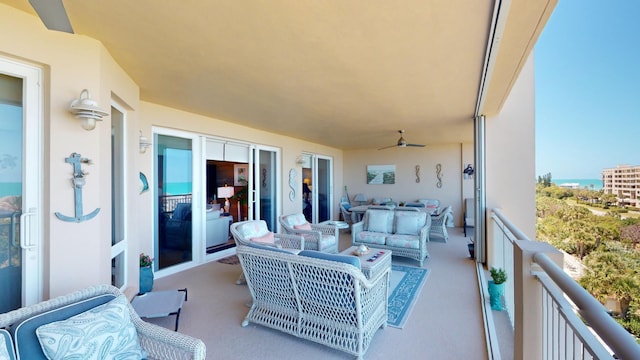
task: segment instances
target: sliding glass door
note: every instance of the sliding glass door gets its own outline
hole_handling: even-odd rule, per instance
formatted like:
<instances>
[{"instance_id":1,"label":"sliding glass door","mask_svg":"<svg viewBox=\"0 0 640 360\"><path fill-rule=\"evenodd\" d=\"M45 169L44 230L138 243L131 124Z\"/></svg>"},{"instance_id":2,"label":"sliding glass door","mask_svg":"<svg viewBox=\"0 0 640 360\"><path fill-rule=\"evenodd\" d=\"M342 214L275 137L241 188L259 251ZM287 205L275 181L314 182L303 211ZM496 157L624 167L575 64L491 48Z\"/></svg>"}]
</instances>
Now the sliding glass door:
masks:
<instances>
[{"instance_id":1,"label":"sliding glass door","mask_svg":"<svg viewBox=\"0 0 640 360\"><path fill-rule=\"evenodd\" d=\"M332 189L333 185L332 180L332 158L314 154L304 154L303 159L302 170L303 174L302 178L303 184L302 202L303 213L308 222L318 223L331 219L332 199Z\"/></svg>"},{"instance_id":2,"label":"sliding glass door","mask_svg":"<svg viewBox=\"0 0 640 360\"><path fill-rule=\"evenodd\" d=\"M41 112L42 96L40 87L42 70L5 59L0 58L0 155L0 233L0 313L5 312L36 303L41 300L42 289L41 264L41 217L38 210L42 200L40 187L42 162L41 147L42 142L41 127Z\"/></svg>"},{"instance_id":3,"label":"sliding glass door","mask_svg":"<svg viewBox=\"0 0 640 360\"><path fill-rule=\"evenodd\" d=\"M255 174L252 189L254 189L253 204L254 214L253 218L264 220L270 230L276 232L278 224L277 218L279 206L278 202L279 196L278 175L281 172L278 160L279 150L275 148L269 148L262 146L258 146L254 151L254 169L253 174Z\"/></svg>"},{"instance_id":4,"label":"sliding glass door","mask_svg":"<svg viewBox=\"0 0 640 360\"><path fill-rule=\"evenodd\" d=\"M156 211L155 221L156 225L155 254L155 262L156 270L160 270L194 261L194 230L201 222L199 217L192 214L198 214L205 200L198 201L198 195L202 193L193 191L199 187L196 181L199 170L194 168L194 160L199 152L194 152L195 137L189 134L172 135L173 131L166 134L155 133L154 137L155 151L155 157Z\"/></svg>"}]
</instances>

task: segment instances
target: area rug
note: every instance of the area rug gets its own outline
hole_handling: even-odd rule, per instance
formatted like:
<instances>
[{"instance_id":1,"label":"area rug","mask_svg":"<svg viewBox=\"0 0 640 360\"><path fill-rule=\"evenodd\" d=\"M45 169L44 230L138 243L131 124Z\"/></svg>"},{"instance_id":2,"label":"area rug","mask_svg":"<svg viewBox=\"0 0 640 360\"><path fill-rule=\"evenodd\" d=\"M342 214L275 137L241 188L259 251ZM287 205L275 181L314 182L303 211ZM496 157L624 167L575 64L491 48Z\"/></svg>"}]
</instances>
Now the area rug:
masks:
<instances>
[{"instance_id":1,"label":"area rug","mask_svg":"<svg viewBox=\"0 0 640 360\"><path fill-rule=\"evenodd\" d=\"M419 295L429 273L429 269L411 267L398 265L392 265L392 271L390 277L390 294L388 300L388 325L397 328L403 328Z\"/></svg>"},{"instance_id":2,"label":"area rug","mask_svg":"<svg viewBox=\"0 0 640 360\"><path fill-rule=\"evenodd\" d=\"M237 256L236 255L233 255L217 260L217 262L225 264L236 265L240 264L239 263L239 260Z\"/></svg>"}]
</instances>

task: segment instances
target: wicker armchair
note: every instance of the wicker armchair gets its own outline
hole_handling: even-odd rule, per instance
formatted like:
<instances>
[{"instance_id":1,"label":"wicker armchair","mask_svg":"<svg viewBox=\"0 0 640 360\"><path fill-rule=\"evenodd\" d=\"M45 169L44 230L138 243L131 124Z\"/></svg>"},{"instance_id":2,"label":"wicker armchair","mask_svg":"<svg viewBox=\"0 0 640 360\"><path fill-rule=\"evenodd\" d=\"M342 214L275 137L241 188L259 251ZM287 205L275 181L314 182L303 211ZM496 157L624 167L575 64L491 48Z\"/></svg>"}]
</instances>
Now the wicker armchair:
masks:
<instances>
[{"instance_id":1,"label":"wicker armchair","mask_svg":"<svg viewBox=\"0 0 640 360\"><path fill-rule=\"evenodd\" d=\"M147 353L149 359L206 359L206 346L202 341L193 337L142 321L131 305L129 307L130 318L136 329L140 344ZM29 306L5 313L0 314L0 328L8 328L34 316L80 302L84 300L107 294L116 297L123 294L118 288L106 284L91 287ZM37 356L29 355L32 359Z\"/></svg>"},{"instance_id":2,"label":"wicker armchair","mask_svg":"<svg viewBox=\"0 0 640 360\"><path fill-rule=\"evenodd\" d=\"M305 240L305 250L316 250L329 253L338 253L339 230L335 225L311 224L307 222L303 214L297 213L295 214L279 216L279 221L285 233L288 234L303 236Z\"/></svg>"},{"instance_id":3,"label":"wicker armchair","mask_svg":"<svg viewBox=\"0 0 640 360\"><path fill-rule=\"evenodd\" d=\"M444 239L446 243L448 239L448 233L446 227L452 225L453 211L451 206L447 206L436 216L432 216L431 219L430 238L436 237Z\"/></svg>"},{"instance_id":4,"label":"wicker armchair","mask_svg":"<svg viewBox=\"0 0 640 360\"><path fill-rule=\"evenodd\" d=\"M237 245L248 245L252 242L258 242L263 244L261 245L273 246L278 248L295 250L295 252L304 250L305 244L305 239L301 236L285 234L275 233L270 232L265 221L263 220L250 220L248 221L236 222L231 225L230 230ZM258 240L268 234L273 235L273 243Z\"/></svg>"},{"instance_id":5,"label":"wicker armchair","mask_svg":"<svg viewBox=\"0 0 640 360\"><path fill-rule=\"evenodd\" d=\"M305 240L302 236L286 234L271 233L268 228L265 220L251 220L247 221L239 222L231 224L231 232L235 241L237 246L244 245L249 245L252 243L257 243L261 245L274 247L281 249L285 249L293 253L297 253L302 250L304 250ZM246 283L244 272L242 272L236 282L239 285Z\"/></svg>"}]
</instances>

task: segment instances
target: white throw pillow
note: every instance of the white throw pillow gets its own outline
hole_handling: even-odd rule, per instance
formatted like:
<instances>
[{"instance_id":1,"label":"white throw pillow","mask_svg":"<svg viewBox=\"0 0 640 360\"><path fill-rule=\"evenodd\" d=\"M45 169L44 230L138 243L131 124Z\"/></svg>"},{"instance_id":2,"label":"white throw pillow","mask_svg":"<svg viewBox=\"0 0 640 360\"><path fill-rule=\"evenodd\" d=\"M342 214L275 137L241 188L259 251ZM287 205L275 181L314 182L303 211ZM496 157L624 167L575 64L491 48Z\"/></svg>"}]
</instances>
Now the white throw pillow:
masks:
<instances>
[{"instance_id":1,"label":"white throw pillow","mask_svg":"<svg viewBox=\"0 0 640 360\"><path fill-rule=\"evenodd\" d=\"M391 229L389 227L389 214L393 215L389 211L381 210L372 210L367 212L368 218L367 226L367 230L372 232L391 233Z\"/></svg>"},{"instance_id":2,"label":"white throw pillow","mask_svg":"<svg viewBox=\"0 0 640 360\"><path fill-rule=\"evenodd\" d=\"M426 213L422 212L406 212L402 211L400 212L396 212L395 216L396 224L396 234L413 235L418 235L421 228L425 225L426 217Z\"/></svg>"},{"instance_id":3,"label":"white throw pillow","mask_svg":"<svg viewBox=\"0 0 640 360\"><path fill-rule=\"evenodd\" d=\"M102 360L113 359L141 359L146 358L147 354L140 346L136 330L130 319L127 299L123 294L111 301L65 320L42 325L36 329L36 334L46 357L50 360L68 358L88 360L98 359Z\"/></svg>"}]
</instances>

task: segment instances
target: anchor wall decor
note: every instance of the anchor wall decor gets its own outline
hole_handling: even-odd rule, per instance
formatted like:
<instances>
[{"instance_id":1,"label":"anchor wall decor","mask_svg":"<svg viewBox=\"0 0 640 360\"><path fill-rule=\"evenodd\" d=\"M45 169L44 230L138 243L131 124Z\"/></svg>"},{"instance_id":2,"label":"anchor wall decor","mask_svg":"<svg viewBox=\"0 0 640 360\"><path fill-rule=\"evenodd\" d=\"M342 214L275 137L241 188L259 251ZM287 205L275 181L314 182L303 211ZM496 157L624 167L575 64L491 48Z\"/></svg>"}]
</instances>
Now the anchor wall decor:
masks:
<instances>
[{"instance_id":1,"label":"anchor wall decor","mask_svg":"<svg viewBox=\"0 0 640 360\"><path fill-rule=\"evenodd\" d=\"M65 158L65 162L71 164L73 167L73 177L71 180L74 188L75 208L75 216L73 217L64 215L58 212L55 212L56 217L63 221L72 222L80 222L92 219L97 215L101 208L97 208L87 215L83 215L82 198L82 188L85 184L85 177L89 173L82 170L81 165L84 164L91 164L91 160L87 158L82 158L80 154L76 153L72 153L69 158Z\"/></svg>"}]
</instances>

